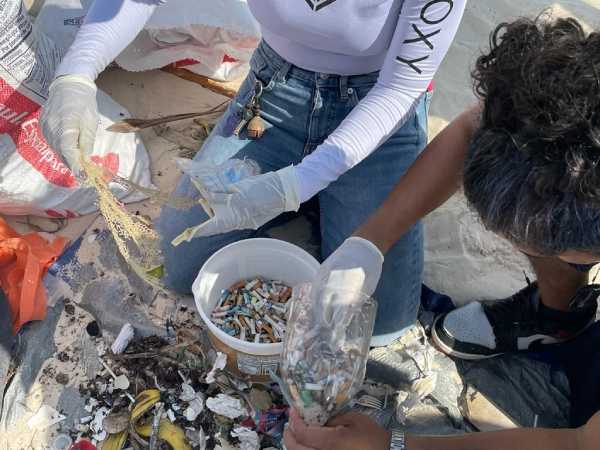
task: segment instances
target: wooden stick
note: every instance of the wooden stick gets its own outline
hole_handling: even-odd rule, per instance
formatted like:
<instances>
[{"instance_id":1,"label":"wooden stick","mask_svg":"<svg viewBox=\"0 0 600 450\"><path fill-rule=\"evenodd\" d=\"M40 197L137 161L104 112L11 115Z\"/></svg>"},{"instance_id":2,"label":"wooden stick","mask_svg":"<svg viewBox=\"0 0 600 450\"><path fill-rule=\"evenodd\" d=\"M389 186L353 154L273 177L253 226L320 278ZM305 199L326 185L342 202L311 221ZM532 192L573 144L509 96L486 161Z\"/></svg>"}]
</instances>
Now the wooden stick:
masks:
<instances>
[{"instance_id":1,"label":"wooden stick","mask_svg":"<svg viewBox=\"0 0 600 450\"><path fill-rule=\"evenodd\" d=\"M168 66L161 69L164 71L175 75L181 78L195 83L218 94L231 98L234 98L237 93L237 89L234 89L226 85L226 83L222 83L203 76L195 73L183 68L179 68Z\"/></svg>"}]
</instances>

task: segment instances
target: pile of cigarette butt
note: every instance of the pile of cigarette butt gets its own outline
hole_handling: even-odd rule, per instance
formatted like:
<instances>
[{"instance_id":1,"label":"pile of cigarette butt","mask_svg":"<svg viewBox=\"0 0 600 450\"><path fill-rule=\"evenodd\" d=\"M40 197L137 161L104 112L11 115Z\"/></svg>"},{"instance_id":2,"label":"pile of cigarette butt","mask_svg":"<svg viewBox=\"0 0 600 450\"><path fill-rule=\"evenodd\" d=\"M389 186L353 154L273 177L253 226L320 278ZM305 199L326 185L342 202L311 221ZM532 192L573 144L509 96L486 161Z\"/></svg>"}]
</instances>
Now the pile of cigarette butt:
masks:
<instances>
[{"instance_id":1,"label":"pile of cigarette butt","mask_svg":"<svg viewBox=\"0 0 600 450\"><path fill-rule=\"evenodd\" d=\"M243 280L236 283L229 288L222 291L220 299L211 316L212 322L223 331L231 336L247 342L260 343L279 343L283 341L286 328L288 303L292 293L292 289L279 281L267 280L260 278L249 280Z\"/></svg>"}]
</instances>

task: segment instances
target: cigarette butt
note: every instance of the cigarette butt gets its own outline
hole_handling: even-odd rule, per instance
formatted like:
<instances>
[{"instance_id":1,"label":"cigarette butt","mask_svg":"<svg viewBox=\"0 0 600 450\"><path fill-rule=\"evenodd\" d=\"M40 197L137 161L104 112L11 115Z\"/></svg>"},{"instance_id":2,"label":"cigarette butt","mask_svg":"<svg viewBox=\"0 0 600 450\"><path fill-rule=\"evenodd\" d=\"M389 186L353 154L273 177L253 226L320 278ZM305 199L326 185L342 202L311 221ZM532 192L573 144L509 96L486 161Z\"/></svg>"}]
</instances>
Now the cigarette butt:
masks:
<instances>
[{"instance_id":1,"label":"cigarette butt","mask_svg":"<svg viewBox=\"0 0 600 450\"><path fill-rule=\"evenodd\" d=\"M292 289L288 287L283 291L283 292L281 296L282 301L287 302L290 298L292 293Z\"/></svg>"},{"instance_id":2,"label":"cigarette butt","mask_svg":"<svg viewBox=\"0 0 600 450\"><path fill-rule=\"evenodd\" d=\"M241 280L230 287L230 290L233 291L243 288L246 284L246 282L245 280Z\"/></svg>"}]
</instances>

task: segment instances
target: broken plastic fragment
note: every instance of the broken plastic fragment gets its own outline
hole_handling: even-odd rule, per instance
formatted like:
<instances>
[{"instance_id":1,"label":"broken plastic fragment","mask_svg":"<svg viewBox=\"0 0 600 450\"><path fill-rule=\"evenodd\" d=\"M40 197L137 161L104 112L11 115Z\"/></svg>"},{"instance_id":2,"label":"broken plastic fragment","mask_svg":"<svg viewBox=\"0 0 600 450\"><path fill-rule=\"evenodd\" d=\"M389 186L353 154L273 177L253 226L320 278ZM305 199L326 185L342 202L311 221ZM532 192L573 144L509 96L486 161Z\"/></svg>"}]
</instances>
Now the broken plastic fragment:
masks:
<instances>
[{"instance_id":1,"label":"broken plastic fragment","mask_svg":"<svg viewBox=\"0 0 600 450\"><path fill-rule=\"evenodd\" d=\"M175 422L176 418L175 414L172 409L168 409L166 413L168 419L173 423Z\"/></svg>"},{"instance_id":2,"label":"broken plastic fragment","mask_svg":"<svg viewBox=\"0 0 600 450\"><path fill-rule=\"evenodd\" d=\"M129 379L124 375L118 375L114 380L114 384L113 382L114 389L121 390L125 390L129 388L130 384Z\"/></svg>"},{"instance_id":3,"label":"broken plastic fragment","mask_svg":"<svg viewBox=\"0 0 600 450\"><path fill-rule=\"evenodd\" d=\"M91 413L96 406L98 406L99 402L94 398L90 398L84 408L86 411Z\"/></svg>"},{"instance_id":4,"label":"broken plastic fragment","mask_svg":"<svg viewBox=\"0 0 600 450\"><path fill-rule=\"evenodd\" d=\"M206 401L206 407L213 412L219 415L233 419L246 415L246 411L241 401L240 400L225 394L218 394L217 397L209 398Z\"/></svg>"},{"instance_id":5,"label":"broken plastic fragment","mask_svg":"<svg viewBox=\"0 0 600 450\"><path fill-rule=\"evenodd\" d=\"M257 433L249 428L245 427L239 427L239 426L232 429L231 436L239 439L240 443L240 450L259 450L260 446L259 437Z\"/></svg>"},{"instance_id":6,"label":"broken plastic fragment","mask_svg":"<svg viewBox=\"0 0 600 450\"><path fill-rule=\"evenodd\" d=\"M187 420L191 422L195 421L196 419L204 409L204 403L203 398L198 394L189 404L184 413Z\"/></svg>"},{"instance_id":7,"label":"broken plastic fragment","mask_svg":"<svg viewBox=\"0 0 600 450\"><path fill-rule=\"evenodd\" d=\"M105 407L101 407L94 413L94 418L90 424L90 430L94 433L92 436L92 442L101 442L105 440L108 434L103 427L103 420L107 417L109 413L109 409Z\"/></svg>"},{"instance_id":8,"label":"broken plastic fragment","mask_svg":"<svg viewBox=\"0 0 600 450\"><path fill-rule=\"evenodd\" d=\"M207 375L205 380L207 384L215 383L215 376L218 371L222 370L226 367L227 361L227 355L220 352L218 352L212 369Z\"/></svg>"},{"instance_id":9,"label":"broken plastic fragment","mask_svg":"<svg viewBox=\"0 0 600 450\"><path fill-rule=\"evenodd\" d=\"M105 440L107 438L108 434L105 430L103 430L98 433L94 434L92 437L93 440L97 442L101 442Z\"/></svg>"},{"instance_id":10,"label":"broken plastic fragment","mask_svg":"<svg viewBox=\"0 0 600 450\"><path fill-rule=\"evenodd\" d=\"M179 397L179 399L183 401L188 402L192 401L196 396L196 393L194 389L191 385L184 383L181 386L182 391Z\"/></svg>"}]
</instances>

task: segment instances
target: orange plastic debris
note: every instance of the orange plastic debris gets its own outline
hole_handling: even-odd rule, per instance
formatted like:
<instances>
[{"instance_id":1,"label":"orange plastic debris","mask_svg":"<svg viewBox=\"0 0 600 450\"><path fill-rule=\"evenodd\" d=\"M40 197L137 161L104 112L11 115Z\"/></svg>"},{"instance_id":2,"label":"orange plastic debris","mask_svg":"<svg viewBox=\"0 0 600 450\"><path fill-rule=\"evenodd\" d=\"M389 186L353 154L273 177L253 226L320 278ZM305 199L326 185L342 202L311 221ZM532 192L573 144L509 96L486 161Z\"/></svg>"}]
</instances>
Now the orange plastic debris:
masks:
<instances>
[{"instance_id":1,"label":"orange plastic debris","mask_svg":"<svg viewBox=\"0 0 600 450\"><path fill-rule=\"evenodd\" d=\"M12 229L4 220L0 217L0 286L8 299L13 323L13 331L15 335L23 325L30 321L44 319L46 312L46 294L42 279L50 266L61 254L67 243L66 239L59 237L50 243L36 233L21 235Z\"/></svg>"}]
</instances>

